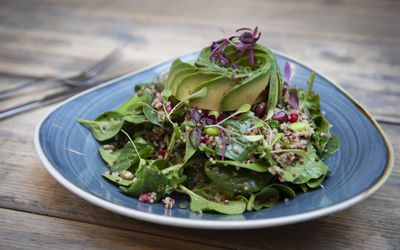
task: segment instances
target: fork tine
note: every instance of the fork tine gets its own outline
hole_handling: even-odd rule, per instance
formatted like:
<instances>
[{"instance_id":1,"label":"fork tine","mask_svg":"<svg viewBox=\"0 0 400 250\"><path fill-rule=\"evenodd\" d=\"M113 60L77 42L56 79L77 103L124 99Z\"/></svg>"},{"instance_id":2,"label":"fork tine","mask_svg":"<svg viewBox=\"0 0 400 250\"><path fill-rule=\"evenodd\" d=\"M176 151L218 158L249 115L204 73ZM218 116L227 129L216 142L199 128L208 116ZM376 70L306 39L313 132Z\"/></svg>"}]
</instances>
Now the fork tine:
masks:
<instances>
[{"instance_id":1,"label":"fork tine","mask_svg":"<svg viewBox=\"0 0 400 250\"><path fill-rule=\"evenodd\" d=\"M83 71L82 73L88 78L92 78L102 72L106 68L120 56L120 48L117 48L109 54L99 62Z\"/></svg>"}]
</instances>

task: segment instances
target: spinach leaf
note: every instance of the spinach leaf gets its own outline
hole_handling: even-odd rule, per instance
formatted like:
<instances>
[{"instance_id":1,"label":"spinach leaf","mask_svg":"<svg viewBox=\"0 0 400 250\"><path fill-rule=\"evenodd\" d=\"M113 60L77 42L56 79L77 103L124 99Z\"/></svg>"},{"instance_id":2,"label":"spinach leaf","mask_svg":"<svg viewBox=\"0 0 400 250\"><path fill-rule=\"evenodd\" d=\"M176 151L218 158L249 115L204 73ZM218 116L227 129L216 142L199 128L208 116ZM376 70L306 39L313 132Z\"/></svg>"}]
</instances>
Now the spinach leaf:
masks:
<instances>
[{"instance_id":1,"label":"spinach leaf","mask_svg":"<svg viewBox=\"0 0 400 250\"><path fill-rule=\"evenodd\" d=\"M198 147L195 148L190 141L190 132L186 132L185 140L186 142L185 152L184 161L187 162L196 152Z\"/></svg>"},{"instance_id":2,"label":"spinach leaf","mask_svg":"<svg viewBox=\"0 0 400 250\"><path fill-rule=\"evenodd\" d=\"M126 180L122 178L117 174L119 173L113 172L115 173L111 173L108 171L102 174L102 175L109 180L119 185L124 186L130 186L134 181L134 179L130 180Z\"/></svg>"},{"instance_id":3,"label":"spinach leaf","mask_svg":"<svg viewBox=\"0 0 400 250\"><path fill-rule=\"evenodd\" d=\"M79 123L88 125L91 129L91 131L94 137L99 141L104 141L112 138L119 133L124 123L123 118L123 117L120 113L112 111L107 112L101 114L101 115L97 117L94 121L79 119Z\"/></svg>"},{"instance_id":4,"label":"spinach leaf","mask_svg":"<svg viewBox=\"0 0 400 250\"><path fill-rule=\"evenodd\" d=\"M268 185L273 176L268 173L259 173L246 169L241 168L237 170L235 168L224 166L221 164L212 165L212 162L206 162L204 169L206 174L212 181L215 185L220 190L232 197L236 194L248 195L248 194L259 191L264 187Z\"/></svg>"},{"instance_id":5,"label":"spinach leaf","mask_svg":"<svg viewBox=\"0 0 400 250\"><path fill-rule=\"evenodd\" d=\"M118 157L121 151L122 150L116 150L111 153L110 150L103 148L107 145L104 145L99 148L99 152L102 158L107 164L107 165L111 167L114 164Z\"/></svg>"},{"instance_id":6,"label":"spinach leaf","mask_svg":"<svg viewBox=\"0 0 400 250\"><path fill-rule=\"evenodd\" d=\"M319 115L315 115L312 119L315 124L316 128L316 132L321 133L329 133L330 129L330 125L326 118L321 114L317 114Z\"/></svg>"},{"instance_id":7,"label":"spinach leaf","mask_svg":"<svg viewBox=\"0 0 400 250\"><path fill-rule=\"evenodd\" d=\"M252 202L252 208L256 210L260 210L260 209L265 207L269 208L272 207L278 203L280 197L280 193L276 188L270 187L265 187L259 192L254 195L254 202Z\"/></svg>"},{"instance_id":8,"label":"spinach leaf","mask_svg":"<svg viewBox=\"0 0 400 250\"><path fill-rule=\"evenodd\" d=\"M296 184L301 184L306 183L312 179L316 179L328 173L329 170L323 162L317 156L311 145L308 145L306 153L302 160L305 163L301 164L299 161L295 166L286 166L283 168L284 172L283 173L283 177L286 181L295 183Z\"/></svg>"},{"instance_id":9,"label":"spinach leaf","mask_svg":"<svg viewBox=\"0 0 400 250\"><path fill-rule=\"evenodd\" d=\"M175 146L177 140L181 139L181 132L178 125L179 124L173 123L173 134L172 134L170 142L167 149L167 155L173 154L172 153L172 152Z\"/></svg>"},{"instance_id":10,"label":"spinach leaf","mask_svg":"<svg viewBox=\"0 0 400 250\"><path fill-rule=\"evenodd\" d=\"M268 186L268 187L277 189L278 190L279 190L282 195L280 196L282 197L292 199L296 197L296 195L295 191L291 188L289 186L277 183L275 183Z\"/></svg>"},{"instance_id":11,"label":"spinach leaf","mask_svg":"<svg viewBox=\"0 0 400 250\"><path fill-rule=\"evenodd\" d=\"M138 124L148 122L148 120L146 116L145 115L133 114L128 114L123 117L124 121L135 124Z\"/></svg>"},{"instance_id":12,"label":"spinach leaf","mask_svg":"<svg viewBox=\"0 0 400 250\"><path fill-rule=\"evenodd\" d=\"M140 159L138 168L135 173L135 181L128 187L120 186L120 189L124 192L133 196L138 197L143 193L152 192L156 192L157 196L156 195L156 200L158 200L166 194L165 188L168 184L168 178L158 169L156 165L152 164L148 165L147 161L143 159Z\"/></svg>"},{"instance_id":13,"label":"spinach leaf","mask_svg":"<svg viewBox=\"0 0 400 250\"><path fill-rule=\"evenodd\" d=\"M324 180L326 176L326 174L323 175L318 178L309 180L306 184L307 186L311 188L315 188L321 186L321 185Z\"/></svg>"},{"instance_id":14,"label":"spinach leaf","mask_svg":"<svg viewBox=\"0 0 400 250\"><path fill-rule=\"evenodd\" d=\"M110 169L114 172L116 172L129 169L132 166L138 162L140 157L137 154L132 144L133 143L128 142L120 151L116 159ZM140 143L141 140L138 138L135 139L135 144L138 150L140 155L142 158L146 158L151 157L154 153L154 149L150 144L144 143Z\"/></svg>"},{"instance_id":15,"label":"spinach leaf","mask_svg":"<svg viewBox=\"0 0 400 250\"><path fill-rule=\"evenodd\" d=\"M332 135L328 141L325 147L323 152L320 156L322 160L326 159L327 158L338 150L340 145L340 141L336 135Z\"/></svg>"},{"instance_id":16,"label":"spinach leaf","mask_svg":"<svg viewBox=\"0 0 400 250\"><path fill-rule=\"evenodd\" d=\"M115 110L117 112L123 115L125 115L130 112L128 109L130 107L134 104L138 102L143 102L145 101L145 97L144 95L140 96L135 95Z\"/></svg>"},{"instance_id":17,"label":"spinach leaf","mask_svg":"<svg viewBox=\"0 0 400 250\"><path fill-rule=\"evenodd\" d=\"M191 210L196 212L203 211L215 211L224 214L230 214L228 215L237 214L242 214L245 210L246 206L246 202L242 200L234 201L230 201L230 202L226 204L222 202L216 202L208 200L193 192L185 187L181 185L180 184L180 189L190 196L191 200L190 207Z\"/></svg>"},{"instance_id":18,"label":"spinach leaf","mask_svg":"<svg viewBox=\"0 0 400 250\"><path fill-rule=\"evenodd\" d=\"M257 172L267 172L268 170L268 168L266 164L258 163L245 163L234 161L223 161L217 160L214 162L222 164L225 166L229 165L235 167L248 169Z\"/></svg>"}]
</instances>

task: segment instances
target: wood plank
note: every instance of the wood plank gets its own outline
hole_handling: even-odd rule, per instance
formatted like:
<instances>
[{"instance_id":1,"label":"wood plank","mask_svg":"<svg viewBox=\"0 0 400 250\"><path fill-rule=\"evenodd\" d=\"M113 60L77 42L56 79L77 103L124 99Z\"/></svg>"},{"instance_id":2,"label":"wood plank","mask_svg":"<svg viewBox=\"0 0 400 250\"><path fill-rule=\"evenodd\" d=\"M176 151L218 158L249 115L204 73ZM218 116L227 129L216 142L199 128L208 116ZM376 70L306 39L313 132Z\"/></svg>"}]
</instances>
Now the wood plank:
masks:
<instances>
[{"instance_id":1,"label":"wood plank","mask_svg":"<svg viewBox=\"0 0 400 250\"><path fill-rule=\"evenodd\" d=\"M19 2L9 1L0 11L0 18L5 20L0 27L0 55L3 59L0 65L0 72L12 72L19 74L38 76L46 74L59 74L63 76L77 72L109 52L122 40L128 40L122 61L110 70L108 74L118 74L136 69L186 53L200 48L222 34L222 29L229 33L238 27L238 23L231 22L230 17L233 11L230 7L218 15L218 22L202 22L209 15L215 15L215 10L209 8L214 5L204 3L206 16L202 18L196 14L188 20L188 12L181 13L178 8L169 8L163 12L162 4L157 2L141 4L134 2L117 1L110 5L102 1L84 4L79 1L60 4L55 2ZM400 66L400 46L398 42L371 41L369 37L380 39L388 36L380 33L383 25L395 38L399 32L395 14L399 5L392 2L371 2L367 5L361 5L357 2L346 2L330 5L311 1L299 6L290 1L282 5L274 2L255 2L245 5L239 2L236 9L243 9L243 15L247 15L254 10L253 16L259 16L259 23L269 24L262 27L264 44L294 56L324 72L347 89L371 111L383 115L392 114L400 117L400 105L397 101L400 95L398 70ZM361 33L354 38L349 32L341 35L340 29L347 29ZM318 26L318 21L308 20L311 12L314 18L323 19L324 26ZM259 11L265 9L280 15L261 15ZM188 9L195 8L179 1L176 5ZM26 13L20 10L29 6L33 8L32 12ZM335 30L334 35L325 35L326 30ZM357 12L350 15L347 11L353 11L357 5ZM370 19L379 24L369 24ZM28 18L31 22L22 22ZM83 28L79 23L86 23Z\"/></svg>"},{"instance_id":2,"label":"wood plank","mask_svg":"<svg viewBox=\"0 0 400 250\"><path fill-rule=\"evenodd\" d=\"M189 249L221 249L208 245L206 242L201 244L148 234L140 233L108 227L43 216L34 214L4 209L0 209L0 249L35 249L39 247L42 249Z\"/></svg>"},{"instance_id":3,"label":"wood plank","mask_svg":"<svg viewBox=\"0 0 400 250\"><path fill-rule=\"evenodd\" d=\"M395 170L385 185L375 194L365 201L345 211L313 221L288 226L269 229L228 231L222 231L183 229L156 225L124 217L94 206L82 200L63 188L46 172L37 158L33 149L31 136L35 120L31 117L40 117L45 110L39 110L30 114L4 121L0 129L0 139L2 143L0 154L2 174L0 178L0 207L19 210L56 217L120 228L125 230L143 232L197 242L208 242L219 247L273 249L277 247L294 248L294 242L301 242L305 239L312 239L304 245L295 247L300 249L311 248L323 248L328 241L333 249L341 249L345 247L356 248L378 248L383 245L386 249L395 248L398 239L397 233L400 228L400 195L398 191L400 187L400 126L384 125L385 130L395 146L396 157ZM291 241L286 240L289 234ZM368 234L368 238L362 237ZM336 242L332 242L333 236Z\"/></svg>"}]
</instances>

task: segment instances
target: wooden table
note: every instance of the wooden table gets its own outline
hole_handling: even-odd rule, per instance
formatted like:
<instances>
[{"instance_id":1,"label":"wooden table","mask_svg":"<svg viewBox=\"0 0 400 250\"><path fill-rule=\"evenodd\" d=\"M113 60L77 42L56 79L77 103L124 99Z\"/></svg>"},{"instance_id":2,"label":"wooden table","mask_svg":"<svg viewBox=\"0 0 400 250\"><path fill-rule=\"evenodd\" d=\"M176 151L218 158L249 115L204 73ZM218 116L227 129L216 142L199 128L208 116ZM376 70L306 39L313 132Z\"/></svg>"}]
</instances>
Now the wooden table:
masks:
<instances>
[{"instance_id":1,"label":"wooden table","mask_svg":"<svg viewBox=\"0 0 400 250\"><path fill-rule=\"evenodd\" d=\"M152 224L118 215L90 204L60 186L44 169L33 147L33 131L37 122L51 107L42 108L0 122L0 249L21 248L67 249L106 248L191 248L195 249L214 248L307 249L400 249L400 125L400 1L344 1L334 0L280 1L231 1L152 1L104 0L83 2L79 0L65 1L37 0L32 1L0 0L0 88L5 89L45 75L66 75L77 72L101 58L119 44L126 43L123 60L106 72L105 77L130 71L199 49L214 39L230 34L237 28L261 26L263 44L298 58L335 80L357 99L377 118L394 145L396 159L393 173L382 188L368 199L344 211L312 221L281 227L253 230L221 231L184 229ZM23 93L19 98L0 100L1 109L42 96L61 87L45 85Z\"/></svg>"}]
</instances>

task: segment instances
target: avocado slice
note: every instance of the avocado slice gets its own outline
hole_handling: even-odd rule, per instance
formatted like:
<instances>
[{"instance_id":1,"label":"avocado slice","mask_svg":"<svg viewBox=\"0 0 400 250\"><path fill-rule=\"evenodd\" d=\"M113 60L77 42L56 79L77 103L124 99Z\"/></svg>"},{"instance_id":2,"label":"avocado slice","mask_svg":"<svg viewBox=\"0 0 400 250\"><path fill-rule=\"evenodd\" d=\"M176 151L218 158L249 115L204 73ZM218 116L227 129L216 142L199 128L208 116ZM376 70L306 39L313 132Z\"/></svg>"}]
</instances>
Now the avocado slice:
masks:
<instances>
[{"instance_id":1,"label":"avocado slice","mask_svg":"<svg viewBox=\"0 0 400 250\"><path fill-rule=\"evenodd\" d=\"M181 82L183 78L184 78L189 75L195 74L195 73L199 70L195 68L193 69L188 68L188 69L179 70L176 74L174 78L172 80L171 78L170 90L171 90L173 95L176 96L176 93L177 89Z\"/></svg>"},{"instance_id":2,"label":"avocado slice","mask_svg":"<svg viewBox=\"0 0 400 250\"><path fill-rule=\"evenodd\" d=\"M205 97L194 99L189 102L189 106L193 107L197 107L203 109L221 111L220 107L221 101L225 93L234 87L237 86L238 82L229 78L224 76L220 76L209 81L205 82L197 87L193 92L195 92L207 86L207 94Z\"/></svg>"},{"instance_id":3,"label":"avocado slice","mask_svg":"<svg viewBox=\"0 0 400 250\"><path fill-rule=\"evenodd\" d=\"M196 73L188 75L182 79L177 88L176 91L175 97L179 100L183 100L191 95L197 87L203 83L213 79L222 75L218 73L206 72L196 72Z\"/></svg>"},{"instance_id":4,"label":"avocado slice","mask_svg":"<svg viewBox=\"0 0 400 250\"><path fill-rule=\"evenodd\" d=\"M181 61L178 57L172 64L170 69L168 78L167 79L164 84L165 88L171 89L171 87L177 74L183 70L188 69L196 70L195 69L197 68L192 65L188 63Z\"/></svg>"},{"instance_id":5,"label":"avocado slice","mask_svg":"<svg viewBox=\"0 0 400 250\"><path fill-rule=\"evenodd\" d=\"M253 78L247 80L241 84L233 88L228 92L224 95L221 104L221 110L226 111L233 111L238 109L241 105L245 103L252 104L257 100L261 92L268 86L269 80L269 72L262 72Z\"/></svg>"}]
</instances>

